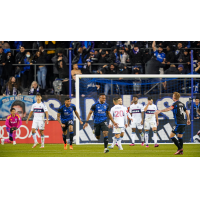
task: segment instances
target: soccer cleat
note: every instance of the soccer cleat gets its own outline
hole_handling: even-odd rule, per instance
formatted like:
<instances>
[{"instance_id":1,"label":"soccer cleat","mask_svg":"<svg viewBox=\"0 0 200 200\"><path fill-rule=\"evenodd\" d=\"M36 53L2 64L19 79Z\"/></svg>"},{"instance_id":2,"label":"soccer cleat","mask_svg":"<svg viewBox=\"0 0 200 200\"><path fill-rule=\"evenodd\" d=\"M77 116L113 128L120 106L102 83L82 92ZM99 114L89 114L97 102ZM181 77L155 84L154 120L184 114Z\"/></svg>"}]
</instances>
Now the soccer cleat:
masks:
<instances>
[{"instance_id":1,"label":"soccer cleat","mask_svg":"<svg viewBox=\"0 0 200 200\"><path fill-rule=\"evenodd\" d=\"M64 144L64 150L67 150L67 144Z\"/></svg>"},{"instance_id":2,"label":"soccer cleat","mask_svg":"<svg viewBox=\"0 0 200 200\"><path fill-rule=\"evenodd\" d=\"M16 141L13 141L13 145L16 145Z\"/></svg>"},{"instance_id":3,"label":"soccer cleat","mask_svg":"<svg viewBox=\"0 0 200 200\"><path fill-rule=\"evenodd\" d=\"M70 150L73 150L73 146L71 144L70 146Z\"/></svg>"},{"instance_id":4,"label":"soccer cleat","mask_svg":"<svg viewBox=\"0 0 200 200\"><path fill-rule=\"evenodd\" d=\"M144 142L142 142L141 145L144 146Z\"/></svg>"},{"instance_id":5,"label":"soccer cleat","mask_svg":"<svg viewBox=\"0 0 200 200\"><path fill-rule=\"evenodd\" d=\"M114 147L112 145L107 147L110 149L113 149Z\"/></svg>"},{"instance_id":6,"label":"soccer cleat","mask_svg":"<svg viewBox=\"0 0 200 200\"><path fill-rule=\"evenodd\" d=\"M155 144L154 147L159 147L159 145L157 144Z\"/></svg>"},{"instance_id":7,"label":"soccer cleat","mask_svg":"<svg viewBox=\"0 0 200 200\"><path fill-rule=\"evenodd\" d=\"M43 144L40 148L44 148Z\"/></svg>"},{"instance_id":8,"label":"soccer cleat","mask_svg":"<svg viewBox=\"0 0 200 200\"><path fill-rule=\"evenodd\" d=\"M4 145L4 139L1 139L1 145Z\"/></svg>"},{"instance_id":9,"label":"soccer cleat","mask_svg":"<svg viewBox=\"0 0 200 200\"><path fill-rule=\"evenodd\" d=\"M183 149L179 149L181 150L177 150L177 151L174 155L182 154L180 153L183 152Z\"/></svg>"},{"instance_id":10,"label":"soccer cleat","mask_svg":"<svg viewBox=\"0 0 200 200\"><path fill-rule=\"evenodd\" d=\"M105 149L104 152L104 153L108 153L109 151L109 149Z\"/></svg>"},{"instance_id":11,"label":"soccer cleat","mask_svg":"<svg viewBox=\"0 0 200 200\"><path fill-rule=\"evenodd\" d=\"M32 148L35 148L39 143L38 142L34 144Z\"/></svg>"},{"instance_id":12,"label":"soccer cleat","mask_svg":"<svg viewBox=\"0 0 200 200\"><path fill-rule=\"evenodd\" d=\"M128 146L135 146L135 144L133 143Z\"/></svg>"},{"instance_id":13,"label":"soccer cleat","mask_svg":"<svg viewBox=\"0 0 200 200\"><path fill-rule=\"evenodd\" d=\"M147 143L146 148L149 148L149 145Z\"/></svg>"},{"instance_id":14,"label":"soccer cleat","mask_svg":"<svg viewBox=\"0 0 200 200\"><path fill-rule=\"evenodd\" d=\"M180 155L183 155L183 150L181 153L180 151Z\"/></svg>"},{"instance_id":15,"label":"soccer cleat","mask_svg":"<svg viewBox=\"0 0 200 200\"><path fill-rule=\"evenodd\" d=\"M118 147L118 150L123 150L123 148Z\"/></svg>"}]
</instances>

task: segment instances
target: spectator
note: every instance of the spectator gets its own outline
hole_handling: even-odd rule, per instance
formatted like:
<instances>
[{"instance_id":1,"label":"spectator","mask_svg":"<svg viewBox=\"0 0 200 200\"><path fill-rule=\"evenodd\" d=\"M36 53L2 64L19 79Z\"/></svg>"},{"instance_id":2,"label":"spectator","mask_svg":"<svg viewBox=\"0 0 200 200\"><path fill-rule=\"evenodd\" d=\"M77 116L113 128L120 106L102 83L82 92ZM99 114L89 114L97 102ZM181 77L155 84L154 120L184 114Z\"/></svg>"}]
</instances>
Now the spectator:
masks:
<instances>
[{"instance_id":1,"label":"spectator","mask_svg":"<svg viewBox=\"0 0 200 200\"><path fill-rule=\"evenodd\" d=\"M23 70L21 70L22 82L23 89L24 88L28 88L31 84L31 83L33 80L33 74L34 72L33 67L29 66L33 64L33 57L30 52L31 51L27 51L26 54L26 55L23 60L22 63L23 64L27 64L27 65L22 67Z\"/></svg>"},{"instance_id":2,"label":"spectator","mask_svg":"<svg viewBox=\"0 0 200 200\"><path fill-rule=\"evenodd\" d=\"M156 58L156 56L154 56L147 62L146 67L146 74L160 74L159 70L162 66L162 65Z\"/></svg>"},{"instance_id":3,"label":"spectator","mask_svg":"<svg viewBox=\"0 0 200 200\"><path fill-rule=\"evenodd\" d=\"M82 47L86 47L86 49L90 47L93 49L95 44L93 41L82 41Z\"/></svg>"},{"instance_id":4,"label":"spectator","mask_svg":"<svg viewBox=\"0 0 200 200\"><path fill-rule=\"evenodd\" d=\"M177 48L175 52L175 62L180 62L179 58L183 56L183 45L180 41L177 46Z\"/></svg>"},{"instance_id":5,"label":"spectator","mask_svg":"<svg viewBox=\"0 0 200 200\"><path fill-rule=\"evenodd\" d=\"M38 65L37 66L37 75L38 83L42 89L45 89L46 87L46 81L47 69L45 65L46 61L46 54L43 49L41 53L41 51L37 51L35 55L34 59L33 59L35 64L37 64L42 64L38 66Z\"/></svg>"},{"instance_id":6,"label":"spectator","mask_svg":"<svg viewBox=\"0 0 200 200\"><path fill-rule=\"evenodd\" d=\"M122 48L119 50L120 54L120 63L126 64L125 63L129 62L129 56L127 52Z\"/></svg>"},{"instance_id":7,"label":"spectator","mask_svg":"<svg viewBox=\"0 0 200 200\"><path fill-rule=\"evenodd\" d=\"M43 90L41 89L36 81L33 81L31 85L30 89L28 93L28 95L36 95L38 93L43 94Z\"/></svg>"},{"instance_id":8,"label":"spectator","mask_svg":"<svg viewBox=\"0 0 200 200\"><path fill-rule=\"evenodd\" d=\"M165 64L166 56L164 52L163 51L163 47L161 46L158 47L158 50L156 50L156 45L155 41L153 41L152 46L155 57L156 55L157 60L163 64Z\"/></svg>"},{"instance_id":9,"label":"spectator","mask_svg":"<svg viewBox=\"0 0 200 200\"><path fill-rule=\"evenodd\" d=\"M142 59L142 63L145 64L151 59L152 56L153 55L149 54L149 49L145 49Z\"/></svg>"},{"instance_id":10,"label":"spectator","mask_svg":"<svg viewBox=\"0 0 200 200\"><path fill-rule=\"evenodd\" d=\"M198 61L198 65L195 69L195 72L199 74L200 74L200 61Z\"/></svg>"},{"instance_id":11,"label":"spectator","mask_svg":"<svg viewBox=\"0 0 200 200\"><path fill-rule=\"evenodd\" d=\"M78 68L78 64L73 64L73 71L72 69L71 74L72 78L74 74L82 74L81 70L79 69Z\"/></svg>"},{"instance_id":12,"label":"spectator","mask_svg":"<svg viewBox=\"0 0 200 200\"><path fill-rule=\"evenodd\" d=\"M11 76L13 77L10 77L10 78L6 85L2 88L2 92L3 96L9 95L13 95L15 96L17 95L21 95L23 91L21 87L16 83L16 81L15 77Z\"/></svg>"},{"instance_id":13,"label":"spectator","mask_svg":"<svg viewBox=\"0 0 200 200\"><path fill-rule=\"evenodd\" d=\"M33 49L39 49L40 50L41 48L41 51L44 47L44 42L40 41L37 41L33 42ZM36 50L33 50L33 53L36 53Z\"/></svg>"},{"instance_id":14,"label":"spectator","mask_svg":"<svg viewBox=\"0 0 200 200\"><path fill-rule=\"evenodd\" d=\"M90 71L91 66L91 62L87 62L87 64L83 66L82 71L81 69L82 73L83 74L91 74Z\"/></svg>"},{"instance_id":15,"label":"spectator","mask_svg":"<svg viewBox=\"0 0 200 200\"><path fill-rule=\"evenodd\" d=\"M3 88L4 82L3 75L3 71L5 63L6 57L5 52L4 54L3 49L4 48L0 47L0 83Z\"/></svg>"},{"instance_id":16,"label":"spectator","mask_svg":"<svg viewBox=\"0 0 200 200\"><path fill-rule=\"evenodd\" d=\"M128 68L127 68L126 64L121 63L119 66L118 71L117 73L120 74L129 74Z\"/></svg>"},{"instance_id":17,"label":"spectator","mask_svg":"<svg viewBox=\"0 0 200 200\"><path fill-rule=\"evenodd\" d=\"M165 74L179 74L179 71L174 64L171 64L169 70L168 68L165 72Z\"/></svg>"},{"instance_id":18,"label":"spectator","mask_svg":"<svg viewBox=\"0 0 200 200\"><path fill-rule=\"evenodd\" d=\"M64 62L64 60L60 60L62 61L56 62L56 67L59 74L59 78L63 79L68 78L69 78L69 66L65 64L67 63Z\"/></svg>"},{"instance_id":19,"label":"spectator","mask_svg":"<svg viewBox=\"0 0 200 200\"><path fill-rule=\"evenodd\" d=\"M22 41L14 41L14 45L15 49L20 49L23 43ZM19 50L15 51L18 52L19 52Z\"/></svg>"},{"instance_id":20,"label":"spectator","mask_svg":"<svg viewBox=\"0 0 200 200\"><path fill-rule=\"evenodd\" d=\"M5 69L4 67L5 71L4 69L5 73L5 79L7 83L9 81L9 77L12 76L14 76L14 66L12 64L14 63L14 59L12 55L11 56L11 52L9 52L6 54L5 63Z\"/></svg>"},{"instance_id":21,"label":"spectator","mask_svg":"<svg viewBox=\"0 0 200 200\"><path fill-rule=\"evenodd\" d=\"M143 73L142 64L141 66L142 62L142 53L141 53L137 44L138 43L134 44L134 46L133 50L130 51L130 60L132 67L132 72L135 68L139 68L141 72L142 73Z\"/></svg>"},{"instance_id":22,"label":"spectator","mask_svg":"<svg viewBox=\"0 0 200 200\"><path fill-rule=\"evenodd\" d=\"M190 72L188 71L185 69L184 70L184 66L181 64L182 65L178 65L178 70L180 74L188 74Z\"/></svg>"},{"instance_id":23,"label":"spectator","mask_svg":"<svg viewBox=\"0 0 200 200\"><path fill-rule=\"evenodd\" d=\"M4 50L5 55L7 52L10 52L10 47L9 42L6 42L2 41L0 45Z\"/></svg>"},{"instance_id":24,"label":"spectator","mask_svg":"<svg viewBox=\"0 0 200 200\"><path fill-rule=\"evenodd\" d=\"M132 73L135 74L140 74L140 69L136 67L137 68L134 68Z\"/></svg>"},{"instance_id":25,"label":"spectator","mask_svg":"<svg viewBox=\"0 0 200 200\"><path fill-rule=\"evenodd\" d=\"M102 49L100 49L98 55L97 53L98 63L109 63L109 55L108 51L104 52L106 51L102 51ZM98 73L96 72L102 68L102 65L97 65L95 66L96 65L92 66L92 72L94 73Z\"/></svg>"},{"instance_id":26,"label":"spectator","mask_svg":"<svg viewBox=\"0 0 200 200\"><path fill-rule=\"evenodd\" d=\"M63 51L61 50L59 50L57 54L58 55L56 55L52 58L52 62L55 64L53 68L53 72L54 76L53 80L54 80L58 77L60 77L60 74L62 71L65 75L65 78L69 77L69 67L67 66L68 60L68 59L64 54L63 56ZM58 63L62 62L62 64L61 65ZM59 66L63 65L62 66L64 67L57 67ZM58 70L60 69L60 73L59 72ZM63 71L64 70L66 71Z\"/></svg>"},{"instance_id":27,"label":"spectator","mask_svg":"<svg viewBox=\"0 0 200 200\"><path fill-rule=\"evenodd\" d=\"M120 60L119 53L117 51L117 47L115 46L111 48L111 52L108 59L109 63L115 63L116 67L119 63L120 65Z\"/></svg>"},{"instance_id":28,"label":"spectator","mask_svg":"<svg viewBox=\"0 0 200 200\"><path fill-rule=\"evenodd\" d=\"M194 119L200 119L200 116L198 112L197 111L199 108L200 110L200 100L197 96L195 99L195 103L193 105L193 113Z\"/></svg>"},{"instance_id":29,"label":"spectator","mask_svg":"<svg viewBox=\"0 0 200 200\"><path fill-rule=\"evenodd\" d=\"M25 48L26 47L22 46L20 47L20 51L16 54L15 59L15 63L17 64L21 64L25 56Z\"/></svg>"},{"instance_id":30,"label":"spectator","mask_svg":"<svg viewBox=\"0 0 200 200\"><path fill-rule=\"evenodd\" d=\"M166 57L166 62L167 66L164 68L167 69L169 68L171 63L174 63L175 55L173 51L172 50L171 46L168 45L166 49L167 50Z\"/></svg>"}]
</instances>

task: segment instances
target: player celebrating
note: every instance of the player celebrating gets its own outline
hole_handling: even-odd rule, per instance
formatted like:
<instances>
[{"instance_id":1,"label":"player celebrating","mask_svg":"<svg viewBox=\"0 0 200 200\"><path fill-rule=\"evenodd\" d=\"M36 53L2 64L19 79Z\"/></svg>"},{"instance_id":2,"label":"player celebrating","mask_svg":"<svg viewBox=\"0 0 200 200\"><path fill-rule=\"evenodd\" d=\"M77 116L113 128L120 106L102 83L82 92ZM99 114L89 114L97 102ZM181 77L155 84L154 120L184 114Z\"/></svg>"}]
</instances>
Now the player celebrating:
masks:
<instances>
[{"instance_id":1,"label":"player celebrating","mask_svg":"<svg viewBox=\"0 0 200 200\"><path fill-rule=\"evenodd\" d=\"M65 104L62 105L58 110L57 119L61 126L63 131L63 137L64 145L64 149L67 150L67 140L66 142L67 136L67 131L69 126L70 140L70 150L73 150L72 141L73 143L73 127L74 123L73 116L73 110L82 125L83 123L80 118L78 112L76 110L76 106L73 104L71 104L71 100L68 96L66 99L65 97ZM61 121L60 119L61 116Z\"/></svg>"},{"instance_id":2,"label":"player celebrating","mask_svg":"<svg viewBox=\"0 0 200 200\"><path fill-rule=\"evenodd\" d=\"M46 105L41 101L42 99L42 97L40 93L38 93L37 92L36 97L37 102L32 105L31 110L27 119L26 122L28 125L28 120L29 120L33 113L34 111L34 117L32 125L32 136L34 140L34 144L32 148L34 148L39 144L36 137L36 129L39 129L41 136L41 147L39 148L44 148L44 138L45 120L45 113L46 115L46 121L47 125L49 123L48 116L48 111Z\"/></svg>"},{"instance_id":3,"label":"player celebrating","mask_svg":"<svg viewBox=\"0 0 200 200\"><path fill-rule=\"evenodd\" d=\"M89 113L87 117L86 122L83 127L84 130L88 125L87 121L88 122L93 112L94 114L94 123L95 135L97 139L100 139L100 131L102 130L104 137L104 153L108 153L110 151L107 149L108 143L108 128L106 120L107 120L107 115L112 122L115 127L118 128L118 127L117 123L113 120L112 116L109 111L109 107L107 103L105 103L106 99L106 98L105 94L101 93L99 96L99 100L97 103L93 104Z\"/></svg>"},{"instance_id":4,"label":"player celebrating","mask_svg":"<svg viewBox=\"0 0 200 200\"><path fill-rule=\"evenodd\" d=\"M170 137L174 143L178 148L177 153L176 151L175 155L179 154L183 154L183 138L182 138L185 131L186 121L184 115L186 112L187 120L187 125L190 125L190 120L189 113L186 108L184 104L183 103L179 101L180 95L178 92L174 92L173 95L173 100L174 102L172 106L170 107L159 111L159 110L154 113L157 115L162 112L167 112L172 110L173 112L174 117L176 126L175 127L172 131L170 135ZM173 136L177 135L178 136L178 140Z\"/></svg>"},{"instance_id":5,"label":"player celebrating","mask_svg":"<svg viewBox=\"0 0 200 200\"><path fill-rule=\"evenodd\" d=\"M145 137L146 147L149 147L148 143L149 133L150 128L152 128L152 130L154 134L153 136L154 140L154 147L159 147L159 145L157 143L157 126L159 125L158 116L159 115L155 115L155 111L157 110L157 107L154 103L153 105L153 101L152 97L148 97L148 101L147 105L144 106L144 110L146 114L145 115L145 121L144 125L145 131Z\"/></svg>"},{"instance_id":6,"label":"player celebrating","mask_svg":"<svg viewBox=\"0 0 200 200\"><path fill-rule=\"evenodd\" d=\"M144 133L142 131L143 127L144 115L144 109L142 104L138 103L138 97L136 96L133 97L133 102L129 109L129 111L128 115L131 120L131 124L130 126L132 129L132 134L131 136L132 144L130 144L130 146L134 146L135 144L134 145L135 141L136 129L137 127L141 137L142 144L141 142L142 147L144 144Z\"/></svg>"},{"instance_id":7,"label":"player celebrating","mask_svg":"<svg viewBox=\"0 0 200 200\"><path fill-rule=\"evenodd\" d=\"M113 102L115 106L111 108L111 112L110 112L113 117L115 122L119 124L119 128L114 128L110 119L109 128L113 128L113 132L115 135L112 145L107 148L113 149L114 148L114 144L117 142L119 150L123 150L121 143L121 136L122 130L124 134L124 127L128 128L127 127L127 108L125 106L121 105L119 105L119 98L117 97L113 99Z\"/></svg>"},{"instance_id":8,"label":"player celebrating","mask_svg":"<svg viewBox=\"0 0 200 200\"><path fill-rule=\"evenodd\" d=\"M4 143L12 143L12 141L14 146L16 143L15 139L16 135L16 130L22 125L22 121L19 115L17 113L16 115L16 110L13 108L10 109L11 114L7 117L6 122L6 131L9 132L9 139L1 139L1 144L4 145Z\"/></svg>"}]
</instances>

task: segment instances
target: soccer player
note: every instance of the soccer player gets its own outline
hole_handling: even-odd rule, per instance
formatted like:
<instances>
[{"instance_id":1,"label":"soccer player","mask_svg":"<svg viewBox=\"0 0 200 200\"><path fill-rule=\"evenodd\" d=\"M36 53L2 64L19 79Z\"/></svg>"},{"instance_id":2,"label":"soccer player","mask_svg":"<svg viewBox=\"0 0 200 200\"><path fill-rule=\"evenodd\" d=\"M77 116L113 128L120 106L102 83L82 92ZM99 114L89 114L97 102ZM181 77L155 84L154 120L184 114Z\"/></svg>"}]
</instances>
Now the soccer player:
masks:
<instances>
[{"instance_id":1,"label":"soccer player","mask_svg":"<svg viewBox=\"0 0 200 200\"><path fill-rule=\"evenodd\" d=\"M70 140L70 150L73 150L72 141L73 143L73 128L74 124L73 115L73 110L82 125L83 123L80 118L75 105L71 103L71 99L68 97L66 98L65 99L65 104L62 105L58 110L57 119L61 126L63 131L63 137L64 145L64 149L67 150L67 131L69 126Z\"/></svg>"},{"instance_id":2,"label":"soccer player","mask_svg":"<svg viewBox=\"0 0 200 200\"><path fill-rule=\"evenodd\" d=\"M113 138L113 142L111 146L107 147L111 149L115 148L114 147L114 144L117 142L119 150L123 150L121 143L121 133L123 132L124 135L124 127L127 128L127 108L125 106L121 105L119 105L119 98L117 97L116 96L113 100L113 102L115 106L112 107L110 112L113 117L115 122L119 124L119 127L117 128L113 127L111 120L110 119L109 128L113 128L113 134L115 134L115 137Z\"/></svg>"},{"instance_id":3,"label":"soccer player","mask_svg":"<svg viewBox=\"0 0 200 200\"><path fill-rule=\"evenodd\" d=\"M172 106L168 108L164 108L166 109L156 111L155 114L158 116L159 113L164 112L173 111L173 113L175 121L176 126L173 129L170 135L170 137L174 143L178 148L177 153L176 151L175 155L179 154L183 154L183 135L185 131L186 122L184 114L186 113L187 119L187 125L189 125L191 124L190 120L189 113L186 108L184 104L183 103L179 101L180 95L178 92L174 92L173 95L173 100L174 102ZM173 136L177 135L178 136L178 140Z\"/></svg>"},{"instance_id":4,"label":"soccer player","mask_svg":"<svg viewBox=\"0 0 200 200\"><path fill-rule=\"evenodd\" d=\"M152 97L148 97L148 101L147 105L144 106L145 118L144 128L145 130L145 137L146 147L149 147L148 143L149 133L150 128L152 128L154 141L154 147L159 147L159 145L157 143L157 126L159 125L158 116L159 115L155 115L156 109L157 111L157 107L154 103L153 105L153 101Z\"/></svg>"},{"instance_id":5,"label":"soccer player","mask_svg":"<svg viewBox=\"0 0 200 200\"><path fill-rule=\"evenodd\" d=\"M6 131L9 132L9 139L1 139L1 144L4 145L4 143L12 143L12 141L14 146L16 143L15 139L16 135L16 130L22 125L22 121L19 115L17 113L16 115L16 110L13 108L10 109L11 114L7 117L6 122Z\"/></svg>"},{"instance_id":6,"label":"soccer player","mask_svg":"<svg viewBox=\"0 0 200 200\"><path fill-rule=\"evenodd\" d=\"M108 153L109 151L109 149L107 149L108 143L108 129L109 131L107 124L106 119L107 121L107 115L112 122L115 127L118 128L118 124L114 121L112 116L109 111L109 106L106 102L105 104L106 99L106 95L102 93L100 94L99 95L99 100L97 103L93 104L87 117L86 122L83 127L84 130L88 125L87 121L88 122L93 112L94 114L94 125L95 135L97 139L100 139L100 131L102 130L104 137L104 153Z\"/></svg>"},{"instance_id":7,"label":"soccer player","mask_svg":"<svg viewBox=\"0 0 200 200\"><path fill-rule=\"evenodd\" d=\"M131 137L132 143L131 142L130 146L134 146L135 145L135 141L136 129L137 128L141 136L141 140L142 142L141 144L143 147L144 143L144 134L142 130L143 129L144 115L144 109L142 104L138 103L138 97L136 96L134 96L132 105L130 105L129 111L128 115L131 120L131 124L130 126L132 129L132 133Z\"/></svg>"},{"instance_id":8,"label":"soccer player","mask_svg":"<svg viewBox=\"0 0 200 200\"><path fill-rule=\"evenodd\" d=\"M49 122L48 115L48 111L46 105L41 101L42 99L42 97L40 93L38 93L37 92L36 97L37 102L32 105L31 110L27 119L26 122L28 125L28 121L34 112L34 116L32 126L32 136L34 140L34 144L32 148L34 148L39 144L37 140L36 133L36 129L39 129L41 136L41 147L39 148L44 148L44 138L45 120L45 113L46 115L46 121L47 125Z\"/></svg>"}]
</instances>

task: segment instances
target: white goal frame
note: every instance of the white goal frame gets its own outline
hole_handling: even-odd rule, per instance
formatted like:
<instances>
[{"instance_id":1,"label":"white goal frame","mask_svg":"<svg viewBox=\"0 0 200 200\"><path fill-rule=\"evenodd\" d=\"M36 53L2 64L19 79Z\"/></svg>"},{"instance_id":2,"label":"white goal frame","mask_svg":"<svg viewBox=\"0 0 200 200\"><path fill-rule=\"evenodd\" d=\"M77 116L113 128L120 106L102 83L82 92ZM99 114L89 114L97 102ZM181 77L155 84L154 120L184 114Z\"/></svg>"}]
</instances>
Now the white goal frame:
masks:
<instances>
[{"instance_id":1,"label":"white goal frame","mask_svg":"<svg viewBox=\"0 0 200 200\"><path fill-rule=\"evenodd\" d=\"M116 78L200 78L200 75L195 74L181 75L178 74L174 75L154 74L140 75L142 74L134 75L133 74L127 75L118 74L114 75L108 75L100 74L102 75L90 74L86 75L80 74L81 75L76 75L76 81L75 85L76 89L76 108L79 113L80 109L79 104L80 99L79 96L80 92L79 87L79 79L82 78L107 78L111 79ZM78 145L80 144L79 139L79 134L80 126L79 121L76 117L76 144Z\"/></svg>"}]
</instances>

